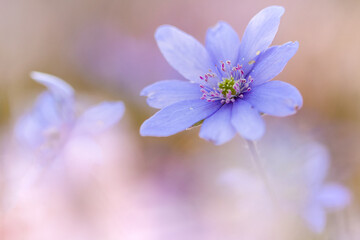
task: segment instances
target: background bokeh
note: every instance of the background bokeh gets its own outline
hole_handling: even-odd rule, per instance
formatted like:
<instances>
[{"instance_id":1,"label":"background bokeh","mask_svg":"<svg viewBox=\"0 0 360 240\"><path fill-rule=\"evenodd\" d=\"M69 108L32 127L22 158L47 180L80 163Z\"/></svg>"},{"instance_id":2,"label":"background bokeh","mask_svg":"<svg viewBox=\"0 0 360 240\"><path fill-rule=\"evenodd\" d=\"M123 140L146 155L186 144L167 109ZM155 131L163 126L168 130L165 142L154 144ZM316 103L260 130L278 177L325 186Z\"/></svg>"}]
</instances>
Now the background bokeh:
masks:
<instances>
[{"instance_id":1,"label":"background bokeh","mask_svg":"<svg viewBox=\"0 0 360 240\"><path fill-rule=\"evenodd\" d=\"M19 158L17 143L13 136L14 125L19 117L27 111L43 88L30 79L29 73L35 70L59 76L75 88L78 102L90 105L106 100L122 100L126 106L125 115L118 125L98 139L106 154L102 163L91 172L91 177L71 177L63 181L53 178L30 186L26 194L22 194L11 208L0 207L0 239L160 239L272 239L265 236L276 236L280 239L360 239L360 148L360 35L360 0L298 0L292 1L236 0L172 0L84 0L62 1L28 0L2 0L0 12L0 202L4 207L11 184L6 172L10 161L15 165ZM297 220L287 216L272 218L273 214L249 204L248 208L237 211L237 201L245 201L234 196L219 183L219 177L229 169L252 169L245 142L239 137L224 145L216 147L198 137L197 128L166 138L143 138L138 134L141 123L156 111L147 106L145 98L139 96L140 89L158 80L183 78L170 67L162 56L153 37L155 29L162 24L173 24L204 43L206 30L220 20L228 22L241 36L249 20L260 10L268 5L283 5L286 10L273 45L296 40L300 42L300 49L277 79L291 83L299 89L304 99L304 106L296 115L286 118L265 117L268 129L265 138L259 141L259 150L264 159L273 151L286 151L280 155L285 163L295 156L286 150L311 142L319 142L328 149L332 164L327 178L340 183L352 191L352 204L340 213L330 214L327 227L321 235L313 233Z\"/></svg>"}]
</instances>

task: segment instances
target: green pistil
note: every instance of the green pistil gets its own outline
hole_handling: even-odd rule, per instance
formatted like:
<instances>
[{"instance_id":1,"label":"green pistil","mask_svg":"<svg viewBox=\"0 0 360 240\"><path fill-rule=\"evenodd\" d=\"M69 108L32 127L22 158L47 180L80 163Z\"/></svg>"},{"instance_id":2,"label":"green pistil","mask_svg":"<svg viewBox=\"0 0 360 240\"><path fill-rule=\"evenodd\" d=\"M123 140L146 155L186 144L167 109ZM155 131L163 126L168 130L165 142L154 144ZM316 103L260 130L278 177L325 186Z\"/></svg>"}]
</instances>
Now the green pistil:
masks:
<instances>
[{"instance_id":1,"label":"green pistil","mask_svg":"<svg viewBox=\"0 0 360 240\"><path fill-rule=\"evenodd\" d=\"M221 89L223 94L227 94L230 89L232 95L236 95L236 89L235 91L234 86L235 82L234 77L229 78L231 79L223 78L223 81L218 84L219 89Z\"/></svg>"}]
</instances>

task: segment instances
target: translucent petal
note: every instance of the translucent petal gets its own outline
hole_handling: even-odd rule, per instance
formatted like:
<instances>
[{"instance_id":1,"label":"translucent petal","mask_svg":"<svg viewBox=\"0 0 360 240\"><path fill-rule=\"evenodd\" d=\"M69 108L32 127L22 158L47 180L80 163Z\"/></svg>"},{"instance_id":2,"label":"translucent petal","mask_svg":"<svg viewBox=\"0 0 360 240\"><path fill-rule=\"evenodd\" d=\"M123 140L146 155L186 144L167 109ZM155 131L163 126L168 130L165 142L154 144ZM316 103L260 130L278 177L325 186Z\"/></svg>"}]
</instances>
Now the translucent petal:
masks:
<instances>
[{"instance_id":1,"label":"translucent petal","mask_svg":"<svg viewBox=\"0 0 360 240\"><path fill-rule=\"evenodd\" d=\"M173 80L166 80L164 81L160 81L148 86L142 90L141 95L143 96L147 96L147 103L152 107L156 108L160 108L160 109L173 104L180 101L187 100L198 99L202 96L199 85L191 83L185 81Z\"/></svg>"},{"instance_id":2,"label":"translucent petal","mask_svg":"<svg viewBox=\"0 0 360 240\"><path fill-rule=\"evenodd\" d=\"M159 111L150 118L145 121L142 125L140 129L140 134L143 136L149 136L164 137L172 135L184 130L190 127L194 124L206 118L211 115L218 110L222 105L218 102L206 102L208 101L197 99L199 100L188 100L182 101L166 107Z\"/></svg>"},{"instance_id":3,"label":"translucent petal","mask_svg":"<svg viewBox=\"0 0 360 240\"><path fill-rule=\"evenodd\" d=\"M122 117L125 110L124 104L121 102L104 102L90 108L82 114L82 116L78 119L75 130L79 133L94 134L102 133L101 132L106 130L118 122Z\"/></svg>"},{"instance_id":4,"label":"translucent petal","mask_svg":"<svg viewBox=\"0 0 360 240\"><path fill-rule=\"evenodd\" d=\"M211 28L207 31L206 40L206 47L208 51L214 60L214 64L219 64L219 60L225 61L229 60L233 63L236 64L238 57L238 53L240 44L240 40L237 34L230 25L225 22L219 21L215 26Z\"/></svg>"},{"instance_id":5,"label":"translucent petal","mask_svg":"<svg viewBox=\"0 0 360 240\"><path fill-rule=\"evenodd\" d=\"M204 121L201 127L200 133L200 137L210 141L214 142L214 144L219 145L224 143L232 139L236 133L236 131L232 125L231 120L232 104L226 104L222 107L215 113Z\"/></svg>"},{"instance_id":6,"label":"translucent petal","mask_svg":"<svg viewBox=\"0 0 360 240\"><path fill-rule=\"evenodd\" d=\"M309 145L309 149L307 153L305 166L305 172L306 176L305 179L309 188L316 192L321 188L326 177L328 172L329 166L329 153L326 147L318 143L311 142Z\"/></svg>"},{"instance_id":7,"label":"translucent petal","mask_svg":"<svg viewBox=\"0 0 360 240\"><path fill-rule=\"evenodd\" d=\"M328 208L335 209L341 208L345 206L350 203L351 197L351 195L348 189L344 187L339 184L333 184L328 184L324 186L323 187L320 191L317 197L318 201L319 201L323 204L322 205Z\"/></svg>"},{"instance_id":8,"label":"translucent petal","mask_svg":"<svg viewBox=\"0 0 360 240\"><path fill-rule=\"evenodd\" d=\"M59 111L59 107L52 94L51 95L48 91L41 94L37 99L33 109L20 118L16 125L15 129L15 133L18 140L23 143L29 146L35 148L39 146L44 140L44 132L50 129L58 129L64 123L64 119L62 117L61 111Z\"/></svg>"},{"instance_id":9,"label":"translucent petal","mask_svg":"<svg viewBox=\"0 0 360 240\"><path fill-rule=\"evenodd\" d=\"M276 116L287 116L295 113L301 107L303 102L302 97L299 91L293 86L287 83L280 81L271 81L255 87L246 95L244 99L261 112L271 115Z\"/></svg>"},{"instance_id":10,"label":"translucent petal","mask_svg":"<svg viewBox=\"0 0 360 240\"><path fill-rule=\"evenodd\" d=\"M252 67L251 60L256 60L256 58L262 51L266 50L273 40L277 32L280 23L280 19L284 12L284 8L279 6L271 6L262 10L251 19L245 31L241 41L239 54L240 52L240 64L242 64L246 74Z\"/></svg>"},{"instance_id":11,"label":"translucent petal","mask_svg":"<svg viewBox=\"0 0 360 240\"><path fill-rule=\"evenodd\" d=\"M259 85L272 79L276 76L283 70L287 63L294 55L298 49L298 42L289 42L279 46L275 46L270 48L260 55L255 64L253 70L248 74L252 76L254 80L253 85Z\"/></svg>"},{"instance_id":12,"label":"translucent petal","mask_svg":"<svg viewBox=\"0 0 360 240\"><path fill-rule=\"evenodd\" d=\"M155 34L155 38L160 49L165 58L169 63L170 65L187 79L193 82L201 82L199 77L209 72L209 68L213 67L212 61L207 51L202 44L197 41L196 39L175 27L167 25L163 25L158 28Z\"/></svg>"},{"instance_id":13,"label":"translucent petal","mask_svg":"<svg viewBox=\"0 0 360 240\"><path fill-rule=\"evenodd\" d=\"M321 233L325 227L326 221L326 212L320 205L314 204L307 208L304 213L304 217L307 222L309 226L313 231L317 233Z\"/></svg>"},{"instance_id":14,"label":"translucent petal","mask_svg":"<svg viewBox=\"0 0 360 240\"><path fill-rule=\"evenodd\" d=\"M231 122L234 127L240 135L246 139L252 140L256 140L262 137L265 131L265 124L258 111L251 106L248 102L239 99L233 104Z\"/></svg>"},{"instance_id":15,"label":"translucent petal","mask_svg":"<svg viewBox=\"0 0 360 240\"><path fill-rule=\"evenodd\" d=\"M30 77L39 83L42 84L47 87L54 96L64 99L71 98L73 97L74 91L72 87L64 81L61 79L55 76L48 74L40 72L33 71L30 75L32 76Z\"/></svg>"}]
</instances>

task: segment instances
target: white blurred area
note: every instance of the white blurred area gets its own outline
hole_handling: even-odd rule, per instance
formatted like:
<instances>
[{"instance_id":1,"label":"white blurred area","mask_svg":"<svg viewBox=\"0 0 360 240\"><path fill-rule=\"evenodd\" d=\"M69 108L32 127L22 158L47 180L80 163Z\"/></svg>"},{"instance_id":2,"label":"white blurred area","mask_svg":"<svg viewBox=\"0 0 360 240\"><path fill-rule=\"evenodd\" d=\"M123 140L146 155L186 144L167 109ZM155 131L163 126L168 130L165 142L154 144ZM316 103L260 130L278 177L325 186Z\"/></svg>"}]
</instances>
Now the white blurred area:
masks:
<instances>
[{"instance_id":1,"label":"white blurred area","mask_svg":"<svg viewBox=\"0 0 360 240\"><path fill-rule=\"evenodd\" d=\"M6 239L101 239L100 236L108 231L106 222L120 222L122 215L118 214L128 208L121 203L125 198L133 198L128 193L134 187L138 187L136 183L132 180L134 172L133 163L129 160L141 157L141 153L137 151L136 143L126 129L127 124L123 123L99 136L96 140L98 145L89 144L86 139L73 139L66 146L61 156L50 163L39 163L35 156L21 154L21 148L15 144L8 144L4 162L5 175L2 175L3 185L3 201L1 225L1 232Z\"/></svg>"}]
</instances>

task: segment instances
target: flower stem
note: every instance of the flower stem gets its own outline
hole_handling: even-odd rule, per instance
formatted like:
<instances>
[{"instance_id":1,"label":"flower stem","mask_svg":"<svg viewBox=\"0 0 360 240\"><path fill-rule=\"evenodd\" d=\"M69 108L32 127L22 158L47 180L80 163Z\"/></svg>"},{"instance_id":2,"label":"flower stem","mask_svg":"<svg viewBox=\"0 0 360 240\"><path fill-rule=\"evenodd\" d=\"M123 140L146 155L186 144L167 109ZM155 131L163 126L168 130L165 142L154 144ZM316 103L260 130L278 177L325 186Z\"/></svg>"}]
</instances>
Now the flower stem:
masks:
<instances>
[{"instance_id":1,"label":"flower stem","mask_svg":"<svg viewBox=\"0 0 360 240\"><path fill-rule=\"evenodd\" d=\"M260 159L256 146L255 142L250 140L246 140L248 146L251 153L254 167L255 167L258 174L262 180L265 186L265 187L271 198L273 203L276 205L277 205L276 196L272 189L265 171L264 170L262 165Z\"/></svg>"}]
</instances>

